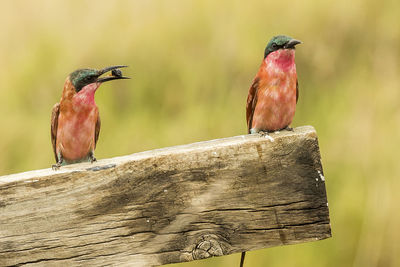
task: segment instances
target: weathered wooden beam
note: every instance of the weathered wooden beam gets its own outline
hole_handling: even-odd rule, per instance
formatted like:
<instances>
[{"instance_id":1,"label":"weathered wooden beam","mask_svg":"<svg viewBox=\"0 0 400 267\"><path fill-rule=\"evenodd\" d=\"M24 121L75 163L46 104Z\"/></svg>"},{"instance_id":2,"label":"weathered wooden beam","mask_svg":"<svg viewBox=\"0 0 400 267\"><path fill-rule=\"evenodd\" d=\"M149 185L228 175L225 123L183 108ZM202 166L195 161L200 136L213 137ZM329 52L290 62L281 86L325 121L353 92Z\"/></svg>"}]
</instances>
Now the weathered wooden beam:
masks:
<instances>
[{"instance_id":1,"label":"weathered wooden beam","mask_svg":"<svg viewBox=\"0 0 400 267\"><path fill-rule=\"evenodd\" d=\"M280 245L292 244L323 239L331 237L325 186L316 132L311 126L297 128L292 132L284 131L272 134L267 138L256 135L246 135L138 153L127 156L101 160L94 164L86 163L63 167L58 171L45 169L0 177L0 266L34 264L49 265L78 265L155 266L163 264L187 261Z\"/></svg>"}]
</instances>

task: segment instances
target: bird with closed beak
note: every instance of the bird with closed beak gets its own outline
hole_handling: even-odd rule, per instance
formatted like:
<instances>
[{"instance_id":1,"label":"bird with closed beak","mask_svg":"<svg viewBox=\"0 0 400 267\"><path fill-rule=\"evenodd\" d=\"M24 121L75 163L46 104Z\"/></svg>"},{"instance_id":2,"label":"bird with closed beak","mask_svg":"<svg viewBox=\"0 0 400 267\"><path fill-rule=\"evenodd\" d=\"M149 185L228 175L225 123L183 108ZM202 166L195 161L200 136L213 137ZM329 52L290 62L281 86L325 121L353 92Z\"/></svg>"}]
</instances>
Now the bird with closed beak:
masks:
<instances>
[{"instance_id":1,"label":"bird with closed beak","mask_svg":"<svg viewBox=\"0 0 400 267\"><path fill-rule=\"evenodd\" d=\"M285 129L291 130L290 125L294 116L299 93L298 88L298 82L295 61L295 46L303 42L284 35L273 36L266 47L263 60L256 76L253 81L248 93L246 109L247 128L249 133L260 133L264 134L275 131Z\"/></svg>"},{"instance_id":2,"label":"bird with closed beak","mask_svg":"<svg viewBox=\"0 0 400 267\"><path fill-rule=\"evenodd\" d=\"M249 134L258 133L262 135L267 135L268 133L284 129L291 130L290 125L294 116L299 93L298 88L298 82L295 61L295 46L303 42L284 35L279 35L273 37L266 46L264 54L264 58L249 90L247 99L246 110L247 129ZM246 252L241 253L240 267L243 267Z\"/></svg>"}]
</instances>

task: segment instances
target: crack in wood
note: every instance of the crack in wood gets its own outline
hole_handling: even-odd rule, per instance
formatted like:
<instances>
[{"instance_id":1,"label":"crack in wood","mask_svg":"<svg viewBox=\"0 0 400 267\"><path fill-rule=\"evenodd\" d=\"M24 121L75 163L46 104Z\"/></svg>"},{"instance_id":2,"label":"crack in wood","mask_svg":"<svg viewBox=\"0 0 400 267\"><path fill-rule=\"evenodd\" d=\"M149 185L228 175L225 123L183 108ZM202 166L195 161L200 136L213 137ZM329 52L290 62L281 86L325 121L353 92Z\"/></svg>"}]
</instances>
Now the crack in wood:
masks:
<instances>
[{"instance_id":1,"label":"crack in wood","mask_svg":"<svg viewBox=\"0 0 400 267\"><path fill-rule=\"evenodd\" d=\"M50 261L54 261L67 260L77 258L88 254L90 253L83 253L85 254L81 254L69 257L59 258L44 258L36 260L23 262L15 264L16 265L9 265L12 266L21 266L31 264L46 262Z\"/></svg>"}]
</instances>

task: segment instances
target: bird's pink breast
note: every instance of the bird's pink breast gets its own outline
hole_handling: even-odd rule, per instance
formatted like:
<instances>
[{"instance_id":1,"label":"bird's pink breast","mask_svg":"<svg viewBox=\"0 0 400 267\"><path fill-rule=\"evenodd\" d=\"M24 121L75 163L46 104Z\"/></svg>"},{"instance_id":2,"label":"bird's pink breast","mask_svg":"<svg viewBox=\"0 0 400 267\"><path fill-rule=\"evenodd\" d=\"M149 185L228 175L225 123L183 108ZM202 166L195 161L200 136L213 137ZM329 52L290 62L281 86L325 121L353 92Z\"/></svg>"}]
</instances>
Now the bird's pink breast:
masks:
<instances>
[{"instance_id":1,"label":"bird's pink breast","mask_svg":"<svg viewBox=\"0 0 400 267\"><path fill-rule=\"evenodd\" d=\"M69 114L65 116L61 113L59 119L63 120L63 123L58 127L57 140L60 144L61 152L64 158L68 160L76 160L80 159L85 158L88 154L94 147L95 124L97 119L95 119L96 110L93 110L88 112L82 113Z\"/></svg>"},{"instance_id":2,"label":"bird's pink breast","mask_svg":"<svg viewBox=\"0 0 400 267\"><path fill-rule=\"evenodd\" d=\"M63 156L67 160L73 161L86 158L90 151L94 150L94 146L95 128L98 116L98 109L94 101L94 96L95 88L85 88L90 90L81 90L78 94L74 95L70 108L60 111L57 135L57 142Z\"/></svg>"},{"instance_id":3,"label":"bird's pink breast","mask_svg":"<svg viewBox=\"0 0 400 267\"><path fill-rule=\"evenodd\" d=\"M269 54L263 64L264 69L262 73L264 77L260 77L260 85L257 94L257 103L253 115L252 128L267 131L273 131L282 129L290 125L294 117L296 106L296 89L297 77L294 59L294 49L286 49L284 50L279 50Z\"/></svg>"}]
</instances>

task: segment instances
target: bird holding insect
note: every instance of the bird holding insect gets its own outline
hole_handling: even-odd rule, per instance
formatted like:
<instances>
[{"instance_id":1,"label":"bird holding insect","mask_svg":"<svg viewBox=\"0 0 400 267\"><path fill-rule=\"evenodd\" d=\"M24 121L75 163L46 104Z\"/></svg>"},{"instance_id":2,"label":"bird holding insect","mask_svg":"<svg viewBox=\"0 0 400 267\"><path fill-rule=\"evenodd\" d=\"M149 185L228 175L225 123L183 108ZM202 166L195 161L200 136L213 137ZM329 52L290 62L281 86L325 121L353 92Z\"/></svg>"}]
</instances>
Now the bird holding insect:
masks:
<instances>
[{"instance_id":1,"label":"bird holding insect","mask_svg":"<svg viewBox=\"0 0 400 267\"><path fill-rule=\"evenodd\" d=\"M52 167L56 169L63 165L73 163L88 161L92 162L97 160L94 156L94 151L98 140L101 123L97 105L94 100L95 93L102 83L109 81L120 79L129 79L128 77L124 77L119 69L128 66L112 66L100 70L92 69L79 69L73 72L66 78L62 95L60 102L55 104L52 111L51 122L51 139L56 162ZM111 75L105 76L101 75L111 71Z\"/></svg>"}]
</instances>

